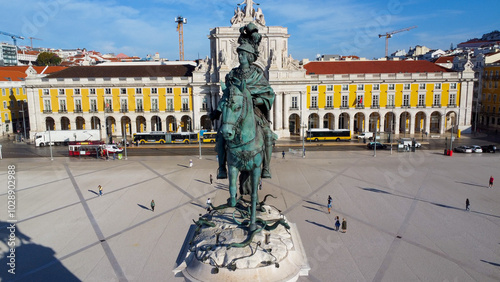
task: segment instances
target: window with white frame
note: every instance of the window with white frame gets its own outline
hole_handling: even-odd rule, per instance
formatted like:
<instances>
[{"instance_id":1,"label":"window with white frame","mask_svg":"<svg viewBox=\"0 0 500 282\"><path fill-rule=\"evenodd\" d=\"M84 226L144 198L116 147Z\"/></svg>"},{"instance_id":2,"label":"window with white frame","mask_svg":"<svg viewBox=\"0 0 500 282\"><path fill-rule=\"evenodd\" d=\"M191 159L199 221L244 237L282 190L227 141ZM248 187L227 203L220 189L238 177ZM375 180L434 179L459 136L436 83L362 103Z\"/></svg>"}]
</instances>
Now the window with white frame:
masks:
<instances>
[{"instance_id":1,"label":"window with white frame","mask_svg":"<svg viewBox=\"0 0 500 282\"><path fill-rule=\"evenodd\" d=\"M151 99L151 111L158 111L159 108L158 103L158 98L154 97L153 97Z\"/></svg>"},{"instance_id":2,"label":"window with white frame","mask_svg":"<svg viewBox=\"0 0 500 282\"><path fill-rule=\"evenodd\" d=\"M456 94L454 93L450 93L449 96L449 105L455 106L456 104Z\"/></svg>"},{"instance_id":3,"label":"window with white frame","mask_svg":"<svg viewBox=\"0 0 500 282\"><path fill-rule=\"evenodd\" d=\"M167 111L174 111L173 98L167 98L166 101Z\"/></svg>"},{"instance_id":4,"label":"window with white frame","mask_svg":"<svg viewBox=\"0 0 500 282\"><path fill-rule=\"evenodd\" d=\"M74 89L74 94L76 95L80 95L81 93L81 89L77 88L78 89Z\"/></svg>"},{"instance_id":5,"label":"window with white frame","mask_svg":"<svg viewBox=\"0 0 500 282\"><path fill-rule=\"evenodd\" d=\"M95 95L96 93L96 89L95 88L91 88L89 92L90 92L91 95Z\"/></svg>"},{"instance_id":6,"label":"window with white frame","mask_svg":"<svg viewBox=\"0 0 500 282\"><path fill-rule=\"evenodd\" d=\"M418 98L418 106L423 107L425 106L425 94L421 93L419 93Z\"/></svg>"},{"instance_id":7,"label":"window with white frame","mask_svg":"<svg viewBox=\"0 0 500 282\"><path fill-rule=\"evenodd\" d=\"M105 88L105 94L110 95L111 93L111 88Z\"/></svg>"},{"instance_id":8,"label":"window with white frame","mask_svg":"<svg viewBox=\"0 0 500 282\"><path fill-rule=\"evenodd\" d=\"M348 108L348 95L342 95L341 98L341 107L344 108Z\"/></svg>"},{"instance_id":9,"label":"window with white frame","mask_svg":"<svg viewBox=\"0 0 500 282\"><path fill-rule=\"evenodd\" d=\"M311 87L311 91L316 92L318 91L318 85L312 85Z\"/></svg>"},{"instance_id":10,"label":"window with white frame","mask_svg":"<svg viewBox=\"0 0 500 282\"><path fill-rule=\"evenodd\" d=\"M333 91L333 85L327 85L327 91Z\"/></svg>"},{"instance_id":11,"label":"window with white frame","mask_svg":"<svg viewBox=\"0 0 500 282\"><path fill-rule=\"evenodd\" d=\"M59 99L59 112L67 112L66 101L65 99Z\"/></svg>"},{"instance_id":12,"label":"window with white frame","mask_svg":"<svg viewBox=\"0 0 500 282\"><path fill-rule=\"evenodd\" d=\"M6 96L6 89L2 88L2 96ZM48 94L48 89L43 89L43 94L48 95L49 93ZM47 90L47 94L45 94L45 90Z\"/></svg>"},{"instance_id":13,"label":"window with white frame","mask_svg":"<svg viewBox=\"0 0 500 282\"><path fill-rule=\"evenodd\" d=\"M97 99L92 98L91 100L90 98L90 112L98 112L97 103Z\"/></svg>"},{"instance_id":14,"label":"window with white frame","mask_svg":"<svg viewBox=\"0 0 500 282\"><path fill-rule=\"evenodd\" d=\"M142 112L143 110L143 99L141 98L136 98L136 111Z\"/></svg>"},{"instance_id":15,"label":"window with white frame","mask_svg":"<svg viewBox=\"0 0 500 282\"><path fill-rule=\"evenodd\" d=\"M379 94L373 94L372 97L372 107L379 107Z\"/></svg>"},{"instance_id":16,"label":"window with white frame","mask_svg":"<svg viewBox=\"0 0 500 282\"><path fill-rule=\"evenodd\" d=\"M49 95L50 94L49 89L43 89L42 91L43 95ZM3 94L5 97L5 89L2 89Z\"/></svg>"},{"instance_id":17,"label":"window with white frame","mask_svg":"<svg viewBox=\"0 0 500 282\"><path fill-rule=\"evenodd\" d=\"M388 84L388 90L395 90L395 84Z\"/></svg>"},{"instance_id":18,"label":"window with white frame","mask_svg":"<svg viewBox=\"0 0 500 282\"><path fill-rule=\"evenodd\" d=\"M407 84L409 83L405 84L404 85L404 90L410 90L411 88L411 84Z\"/></svg>"},{"instance_id":19,"label":"window with white frame","mask_svg":"<svg viewBox=\"0 0 500 282\"><path fill-rule=\"evenodd\" d=\"M363 105L363 96L362 94L358 94L356 98L357 99L356 102L357 107L362 107Z\"/></svg>"},{"instance_id":20,"label":"window with white frame","mask_svg":"<svg viewBox=\"0 0 500 282\"><path fill-rule=\"evenodd\" d=\"M441 106L441 102L440 104L441 99L441 95L439 93L435 93L433 99L433 106Z\"/></svg>"},{"instance_id":21,"label":"window with white frame","mask_svg":"<svg viewBox=\"0 0 500 282\"><path fill-rule=\"evenodd\" d=\"M316 96L311 96L311 106L309 106L313 109L314 109L318 108L318 104L317 103L318 97Z\"/></svg>"},{"instance_id":22,"label":"window with white frame","mask_svg":"<svg viewBox=\"0 0 500 282\"><path fill-rule=\"evenodd\" d=\"M419 90L425 90L426 88L426 84L424 83L420 83L419 86Z\"/></svg>"},{"instance_id":23,"label":"window with white frame","mask_svg":"<svg viewBox=\"0 0 500 282\"><path fill-rule=\"evenodd\" d=\"M58 92L59 95L65 95L65 89L59 89Z\"/></svg>"},{"instance_id":24,"label":"window with white frame","mask_svg":"<svg viewBox=\"0 0 500 282\"><path fill-rule=\"evenodd\" d=\"M113 107L112 98L106 98L105 101L105 111L107 112L111 112L113 111Z\"/></svg>"},{"instance_id":25,"label":"window with white frame","mask_svg":"<svg viewBox=\"0 0 500 282\"><path fill-rule=\"evenodd\" d=\"M185 111L189 111L189 98L185 97L187 98L182 98L181 100L182 106L182 110Z\"/></svg>"},{"instance_id":26,"label":"window with white frame","mask_svg":"<svg viewBox=\"0 0 500 282\"><path fill-rule=\"evenodd\" d=\"M82 112L82 102L80 98L74 100L75 102L75 112Z\"/></svg>"},{"instance_id":27,"label":"window with white frame","mask_svg":"<svg viewBox=\"0 0 500 282\"><path fill-rule=\"evenodd\" d=\"M333 108L333 95L327 95L326 98L326 108L331 108L329 109Z\"/></svg>"},{"instance_id":28,"label":"window with white frame","mask_svg":"<svg viewBox=\"0 0 500 282\"><path fill-rule=\"evenodd\" d=\"M136 94L140 94L138 95L142 94L142 88L136 88L135 90Z\"/></svg>"},{"instance_id":29,"label":"window with white frame","mask_svg":"<svg viewBox=\"0 0 500 282\"><path fill-rule=\"evenodd\" d=\"M343 92L344 91L348 91L349 89L348 84L343 84L342 87Z\"/></svg>"},{"instance_id":30,"label":"window with white frame","mask_svg":"<svg viewBox=\"0 0 500 282\"><path fill-rule=\"evenodd\" d=\"M120 88L120 94L127 94L127 92L126 88Z\"/></svg>"},{"instance_id":31,"label":"window with white frame","mask_svg":"<svg viewBox=\"0 0 500 282\"><path fill-rule=\"evenodd\" d=\"M292 96L291 99L291 108L294 109L298 109L298 97L296 96Z\"/></svg>"},{"instance_id":32,"label":"window with white frame","mask_svg":"<svg viewBox=\"0 0 500 282\"><path fill-rule=\"evenodd\" d=\"M186 87L182 87L182 93L184 94L188 93L188 88Z\"/></svg>"},{"instance_id":33,"label":"window with white frame","mask_svg":"<svg viewBox=\"0 0 500 282\"><path fill-rule=\"evenodd\" d=\"M457 83L450 83L450 89L452 90L456 90L457 88Z\"/></svg>"},{"instance_id":34,"label":"window with white frame","mask_svg":"<svg viewBox=\"0 0 500 282\"><path fill-rule=\"evenodd\" d=\"M126 98L121 98L120 101L120 108L121 112L128 112L128 99Z\"/></svg>"},{"instance_id":35,"label":"window with white frame","mask_svg":"<svg viewBox=\"0 0 500 282\"><path fill-rule=\"evenodd\" d=\"M441 83L435 83L435 89L437 90L441 90Z\"/></svg>"},{"instance_id":36,"label":"window with white frame","mask_svg":"<svg viewBox=\"0 0 500 282\"><path fill-rule=\"evenodd\" d=\"M156 88L151 88L151 94L158 94L158 89Z\"/></svg>"},{"instance_id":37,"label":"window with white frame","mask_svg":"<svg viewBox=\"0 0 500 282\"><path fill-rule=\"evenodd\" d=\"M359 91L363 91L364 89L364 84L358 84L357 87L358 92Z\"/></svg>"},{"instance_id":38,"label":"window with white frame","mask_svg":"<svg viewBox=\"0 0 500 282\"><path fill-rule=\"evenodd\" d=\"M7 101L3 101L3 105L4 109L7 109Z\"/></svg>"},{"instance_id":39,"label":"window with white frame","mask_svg":"<svg viewBox=\"0 0 500 282\"><path fill-rule=\"evenodd\" d=\"M202 102L202 110L207 110L208 108L207 98L208 97L204 96Z\"/></svg>"},{"instance_id":40,"label":"window with white frame","mask_svg":"<svg viewBox=\"0 0 500 282\"><path fill-rule=\"evenodd\" d=\"M387 97L387 106L394 107L395 105L395 94L388 94Z\"/></svg>"},{"instance_id":41,"label":"window with white frame","mask_svg":"<svg viewBox=\"0 0 500 282\"><path fill-rule=\"evenodd\" d=\"M373 84L373 90L375 91L379 91L380 89L380 84Z\"/></svg>"},{"instance_id":42,"label":"window with white frame","mask_svg":"<svg viewBox=\"0 0 500 282\"><path fill-rule=\"evenodd\" d=\"M407 107L410 106L409 99L410 101L410 95L408 94L403 94L403 106Z\"/></svg>"},{"instance_id":43,"label":"window with white frame","mask_svg":"<svg viewBox=\"0 0 500 282\"><path fill-rule=\"evenodd\" d=\"M173 88L169 87L170 88L166 88L167 92L167 94L172 94L173 92Z\"/></svg>"},{"instance_id":44,"label":"window with white frame","mask_svg":"<svg viewBox=\"0 0 500 282\"><path fill-rule=\"evenodd\" d=\"M43 100L43 111L46 112L52 112L52 105L50 103L50 99L47 99Z\"/></svg>"}]
</instances>

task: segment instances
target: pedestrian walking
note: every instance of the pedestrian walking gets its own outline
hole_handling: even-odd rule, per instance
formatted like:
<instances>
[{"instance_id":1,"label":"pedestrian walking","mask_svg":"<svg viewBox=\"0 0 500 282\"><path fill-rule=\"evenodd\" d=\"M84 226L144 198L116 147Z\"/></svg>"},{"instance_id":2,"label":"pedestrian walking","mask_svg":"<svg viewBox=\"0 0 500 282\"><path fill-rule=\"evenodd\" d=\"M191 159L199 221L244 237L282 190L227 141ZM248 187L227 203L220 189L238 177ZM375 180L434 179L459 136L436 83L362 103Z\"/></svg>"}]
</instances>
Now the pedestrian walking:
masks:
<instances>
[{"instance_id":1,"label":"pedestrian walking","mask_svg":"<svg viewBox=\"0 0 500 282\"><path fill-rule=\"evenodd\" d=\"M154 200L152 200L150 206L151 204L151 209L154 213L155 204Z\"/></svg>"},{"instance_id":2,"label":"pedestrian walking","mask_svg":"<svg viewBox=\"0 0 500 282\"><path fill-rule=\"evenodd\" d=\"M191 168L193 166L193 162L191 158L189 161L189 167Z\"/></svg>"},{"instance_id":3,"label":"pedestrian walking","mask_svg":"<svg viewBox=\"0 0 500 282\"><path fill-rule=\"evenodd\" d=\"M328 197L327 208L328 206L328 212L330 215L331 211L332 203L332 199L330 195Z\"/></svg>"},{"instance_id":4,"label":"pedestrian walking","mask_svg":"<svg viewBox=\"0 0 500 282\"><path fill-rule=\"evenodd\" d=\"M470 203L468 197L466 200L466 211L470 211Z\"/></svg>"},{"instance_id":5,"label":"pedestrian walking","mask_svg":"<svg viewBox=\"0 0 500 282\"><path fill-rule=\"evenodd\" d=\"M103 194L103 188L100 184L98 187L99 192L99 196L102 196Z\"/></svg>"},{"instance_id":6,"label":"pedestrian walking","mask_svg":"<svg viewBox=\"0 0 500 282\"><path fill-rule=\"evenodd\" d=\"M206 207L207 211L208 212L209 212L211 207L211 200L209 197L206 202L207 208Z\"/></svg>"},{"instance_id":7,"label":"pedestrian walking","mask_svg":"<svg viewBox=\"0 0 500 282\"><path fill-rule=\"evenodd\" d=\"M213 183L213 177L211 173L210 175L210 185L214 184Z\"/></svg>"},{"instance_id":8,"label":"pedestrian walking","mask_svg":"<svg viewBox=\"0 0 500 282\"><path fill-rule=\"evenodd\" d=\"M283 149L282 153L282 157L284 160L285 156L285 151Z\"/></svg>"},{"instance_id":9,"label":"pedestrian walking","mask_svg":"<svg viewBox=\"0 0 500 282\"><path fill-rule=\"evenodd\" d=\"M490 176L489 182L489 186L487 187L492 188L494 180L493 176Z\"/></svg>"},{"instance_id":10,"label":"pedestrian walking","mask_svg":"<svg viewBox=\"0 0 500 282\"><path fill-rule=\"evenodd\" d=\"M347 229L347 223L345 219L344 217L341 225L342 231L340 232L345 233L346 233Z\"/></svg>"},{"instance_id":11,"label":"pedestrian walking","mask_svg":"<svg viewBox=\"0 0 500 282\"><path fill-rule=\"evenodd\" d=\"M336 216L335 223L335 230L338 231L339 231L339 228L341 224L340 223L339 216Z\"/></svg>"}]
</instances>

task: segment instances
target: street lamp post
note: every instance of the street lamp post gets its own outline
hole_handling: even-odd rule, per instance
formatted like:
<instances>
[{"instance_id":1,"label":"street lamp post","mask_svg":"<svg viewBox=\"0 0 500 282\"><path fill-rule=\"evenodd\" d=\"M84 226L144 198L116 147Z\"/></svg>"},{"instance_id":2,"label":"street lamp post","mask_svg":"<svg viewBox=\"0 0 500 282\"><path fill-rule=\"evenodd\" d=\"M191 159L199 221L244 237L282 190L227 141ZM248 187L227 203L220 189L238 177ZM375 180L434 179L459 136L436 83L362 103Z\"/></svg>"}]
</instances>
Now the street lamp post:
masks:
<instances>
[{"instance_id":1,"label":"street lamp post","mask_svg":"<svg viewBox=\"0 0 500 282\"><path fill-rule=\"evenodd\" d=\"M24 105L24 101L22 104L22 108L21 113L22 111L23 124L24 138L26 141L26 125L25 120Z\"/></svg>"},{"instance_id":2,"label":"street lamp post","mask_svg":"<svg viewBox=\"0 0 500 282\"><path fill-rule=\"evenodd\" d=\"M302 130L302 150L303 154L302 152L302 157L305 158L305 138L304 131L306 126L303 124L301 124Z\"/></svg>"}]
</instances>

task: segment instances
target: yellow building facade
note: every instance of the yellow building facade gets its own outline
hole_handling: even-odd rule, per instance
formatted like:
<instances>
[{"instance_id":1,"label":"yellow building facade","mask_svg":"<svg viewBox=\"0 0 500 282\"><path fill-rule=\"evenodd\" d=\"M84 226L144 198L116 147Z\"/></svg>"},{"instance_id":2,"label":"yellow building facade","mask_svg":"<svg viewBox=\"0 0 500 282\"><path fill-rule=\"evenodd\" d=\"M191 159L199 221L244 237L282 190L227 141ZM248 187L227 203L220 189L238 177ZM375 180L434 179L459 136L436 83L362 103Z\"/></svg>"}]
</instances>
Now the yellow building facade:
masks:
<instances>
[{"instance_id":1,"label":"yellow building facade","mask_svg":"<svg viewBox=\"0 0 500 282\"><path fill-rule=\"evenodd\" d=\"M193 100L192 76L190 74L194 66L188 65L161 66L152 68L143 65L110 67L100 66L87 68L81 67L41 78L28 78L26 83L30 104L30 110L37 114L37 118L32 120L32 133L48 130L90 129L101 129L103 136L122 136L123 132L130 136L134 133L149 131L193 131L195 127L193 117L193 108L196 103ZM196 114L204 112L205 119L210 124L206 109L206 104L201 103Z\"/></svg>"},{"instance_id":2,"label":"yellow building facade","mask_svg":"<svg viewBox=\"0 0 500 282\"><path fill-rule=\"evenodd\" d=\"M485 66L481 79L482 83L481 87L479 117L480 126L491 129L496 129L500 128L500 89L499 85L500 75L500 63L496 62Z\"/></svg>"}]
</instances>

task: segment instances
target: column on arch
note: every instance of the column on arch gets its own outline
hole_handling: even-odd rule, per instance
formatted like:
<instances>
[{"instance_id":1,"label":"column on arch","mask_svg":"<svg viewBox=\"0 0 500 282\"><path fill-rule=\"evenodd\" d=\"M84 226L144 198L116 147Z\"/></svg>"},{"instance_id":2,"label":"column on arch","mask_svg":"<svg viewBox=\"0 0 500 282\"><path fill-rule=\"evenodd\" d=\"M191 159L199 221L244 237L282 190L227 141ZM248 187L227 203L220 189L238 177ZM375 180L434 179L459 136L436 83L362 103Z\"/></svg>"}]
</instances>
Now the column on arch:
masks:
<instances>
[{"instance_id":1,"label":"column on arch","mask_svg":"<svg viewBox=\"0 0 500 282\"><path fill-rule=\"evenodd\" d=\"M290 96L291 98L290 94L284 92L282 93L283 97L282 99L283 101L282 106L284 114L284 116L283 114L285 120L282 121L282 129L286 130L286 132L289 132L289 125L288 121L289 117L289 108L291 105Z\"/></svg>"}]
</instances>

